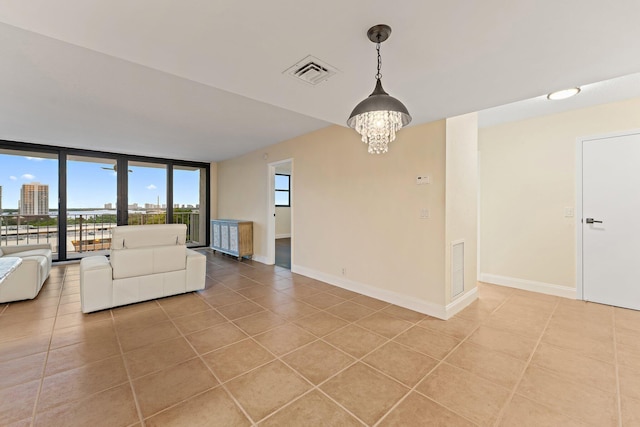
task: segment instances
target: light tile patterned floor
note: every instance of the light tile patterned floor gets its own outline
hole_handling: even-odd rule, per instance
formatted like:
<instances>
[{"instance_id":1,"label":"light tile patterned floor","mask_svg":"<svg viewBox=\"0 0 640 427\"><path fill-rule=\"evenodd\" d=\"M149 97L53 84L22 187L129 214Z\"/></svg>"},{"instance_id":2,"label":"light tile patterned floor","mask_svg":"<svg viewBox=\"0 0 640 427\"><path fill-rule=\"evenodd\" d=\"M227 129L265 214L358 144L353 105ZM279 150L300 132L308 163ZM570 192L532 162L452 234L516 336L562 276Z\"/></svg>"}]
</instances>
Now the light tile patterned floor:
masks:
<instances>
[{"instance_id":1,"label":"light tile patterned floor","mask_svg":"<svg viewBox=\"0 0 640 427\"><path fill-rule=\"evenodd\" d=\"M85 315L80 313L78 264L55 267L39 296L33 301L0 305L0 425L23 426L163 426L296 426L421 425L464 426L629 426L640 425L640 312L480 284L478 300L450 321L442 321L298 275L284 269L208 253L207 290Z\"/></svg>"}]
</instances>

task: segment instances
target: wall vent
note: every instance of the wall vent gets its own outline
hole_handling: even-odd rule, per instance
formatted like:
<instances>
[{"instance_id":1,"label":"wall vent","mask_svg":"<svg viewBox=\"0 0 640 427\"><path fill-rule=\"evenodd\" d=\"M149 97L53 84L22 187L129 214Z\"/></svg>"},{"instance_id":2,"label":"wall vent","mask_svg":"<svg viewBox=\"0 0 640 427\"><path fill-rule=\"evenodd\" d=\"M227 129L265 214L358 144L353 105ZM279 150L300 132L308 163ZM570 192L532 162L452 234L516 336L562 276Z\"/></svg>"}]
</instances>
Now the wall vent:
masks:
<instances>
[{"instance_id":1,"label":"wall vent","mask_svg":"<svg viewBox=\"0 0 640 427\"><path fill-rule=\"evenodd\" d=\"M314 86L326 80L337 72L338 70L330 65L310 55L309 55L286 70L283 73L308 84Z\"/></svg>"},{"instance_id":2,"label":"wall vent","mask_svg":"<svg viewBox=\"0 0 640 427\"><path fill-rule=\"evenodd\" d=\"M451 295L452 299L460 295L464 292L464 240L451 242Z\"/></svg>"}]
</instances>

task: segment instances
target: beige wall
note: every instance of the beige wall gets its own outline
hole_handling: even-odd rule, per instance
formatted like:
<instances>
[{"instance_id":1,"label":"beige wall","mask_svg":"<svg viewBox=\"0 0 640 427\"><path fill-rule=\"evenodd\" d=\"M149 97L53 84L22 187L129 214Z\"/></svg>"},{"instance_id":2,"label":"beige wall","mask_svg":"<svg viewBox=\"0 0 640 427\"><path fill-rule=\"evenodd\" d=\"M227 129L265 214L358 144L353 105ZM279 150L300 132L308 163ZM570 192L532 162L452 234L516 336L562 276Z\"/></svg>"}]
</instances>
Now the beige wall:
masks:
<instances>
[{"instance_id":1,"label":"beige wall","mask_svg":"<svg viewBox=\"0 0 640 427\"><path fill-rule=\"evenodd\" d=\"M356 133L351 129L333 126L218 164L218 198L219 216L254 220L254 250L259 260L267 255L267 236L268 163L293 157L295 165L295 179L293 184L294 216L294 266L332 278L370 286L373 290L405 296L410 301L444 304L444 197L445 121L403 129L384 156L369 155ZM429 174L435 184L420 186L415 185L416 175ZM421 208L430 208L430 220L420 220L419 214Z\"/></svg>"},{"instance_id":2,"label":"beige wall","mask_svg":"<svg viewBox=\"0 0 640 427\"><path fill-rule=\"evenodd\" d=\"M275 210L276 215L275 228L276 238L283 237L290 237L291 233L291 207L276 207Z\"/></svg>"},{"instance_id":3,"label":"beige wall","mask_svg":"<svg viewBox=\"0 0 640 427\"><path fill-rule=\"evenodd\" d=\"M576 139L580 137L640 128L640 98L480 129L479 134L480 166L480 261L481 279L501 281L505 284L531 286L540 290L566 289L567 296L575 295L576 277L576 249L575 218L565 218L564 211L567 207L575 209L576 199Z\"/></svg>"},{"instance_id":4,"label":"beige wall","mask_svg":"<svg viewBox=\"0 0 640 427\"><path fill-rule=\"evenodd\" d=\"M464 293L468 292L476 287L477 271L477 203L478 181L477 160L478 138L478 126L477 113L446 119L446 191L445 270L446 276L445 287L446 303L451 302L451 243L458 241L464 241Z\"/></svg>"},{"instance_id":5,"label":"beige wall","mask_svg":"<svg viewBox=\"0 0 640 427\"><path fill-rule=\"evenodd\" d=\"M402 129L386 155L369 155L357 134L351 129L333 126L218 164L218 207L220 217L254 220L254 250L259 261L267 259L268 179L268 163L292 158L296 167L292 198L295 208L292 226L295 231L293 246L293 270L297 272L431 314L444 316L444 308L448 300L445 294L445 217L446 121L441 121ZM430 175L431 185L416 185L417 175ZM429 208L429 219L420 219L420 210Z\"/></svg>"}]
</instances>

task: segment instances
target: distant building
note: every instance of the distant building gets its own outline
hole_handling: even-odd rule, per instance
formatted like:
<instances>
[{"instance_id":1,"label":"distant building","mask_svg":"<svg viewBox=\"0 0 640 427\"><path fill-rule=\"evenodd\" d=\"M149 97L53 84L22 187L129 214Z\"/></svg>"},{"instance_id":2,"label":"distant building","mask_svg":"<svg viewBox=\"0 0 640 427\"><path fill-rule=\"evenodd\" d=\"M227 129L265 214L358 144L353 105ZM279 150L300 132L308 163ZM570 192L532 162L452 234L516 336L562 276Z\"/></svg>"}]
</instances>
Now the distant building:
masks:
<instances>
[{"instance_id":1,"label":"distant building","mask_svg":"<svg viewBox=\"0 0 640 427\"><path fill-rule=\"evenodd\" d=\"M2 210L2 186L0 186L0 215L3 211Z\"/></svg>"},{"instance_id":2,"label":"distant building","mask_svg":"<svg viewBox=\"0 0 640 427\"><path fill-rule=\"evenodd\" d=\"M144 209L154 209L156 206L153 204L149 203L145 203L144 207L146 208Z\"/></svg>"},{"instance_id":3,"label":"distant building","mask_svg":"<svg viewBox=\"0 0 640 427\"><path fill-rule=\"evenodd\" d=\"M49 197L49 187L45 184L41 184L37 182L27 184L23 184L20 191L19 211L20 215L48 215Z\"/></svg>"},{"instance_id":4,"label":"distant building","mask_svg":"<svg viewBox=\"0 0 640 427\"><path fill-rule=\"evenodd\" d=\"M128 207L129 210L138 210L139 208L139 207L138 203L132 203L134 204L129 204Z\"/></svg>"},{"instance_id":5,"label":"distant building","mask_svg":"<svg viewBox=\"0 0 640 427\"><path fill-rule=\"evenodd\" d=\"M105 203L104 205L104 209L108 210L112 210L113 208L113 204L111 203Z\"/></svg>"},{"instance_id":6,"label":"distant building","mask_svg":"<svg viewBox=\"0 0 640 427\"><path fill-rule=\"evenodd\" d=\"M176 203L176 204L173 205L174 208L180 208L180 205Z\"/></svg>"}]
</instances>

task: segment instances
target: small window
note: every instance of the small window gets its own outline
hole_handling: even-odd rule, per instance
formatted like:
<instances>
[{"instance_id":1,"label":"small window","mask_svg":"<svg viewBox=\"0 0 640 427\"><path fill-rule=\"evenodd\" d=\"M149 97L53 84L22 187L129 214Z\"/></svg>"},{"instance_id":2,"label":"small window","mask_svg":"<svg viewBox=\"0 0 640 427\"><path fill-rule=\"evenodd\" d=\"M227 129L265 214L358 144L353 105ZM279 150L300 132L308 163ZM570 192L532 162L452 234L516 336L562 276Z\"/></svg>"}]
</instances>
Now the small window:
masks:
<instances>
[{"instance_id":1,"label":"small window","mask_svg":"<svg viewBox=\"0 0 640 427\"><path fill-rule=\"evenodd\" d=\"M275 177L275 206L284 207L290 207L290 175L276 174Z\"/></svg>"}]
</instances>

